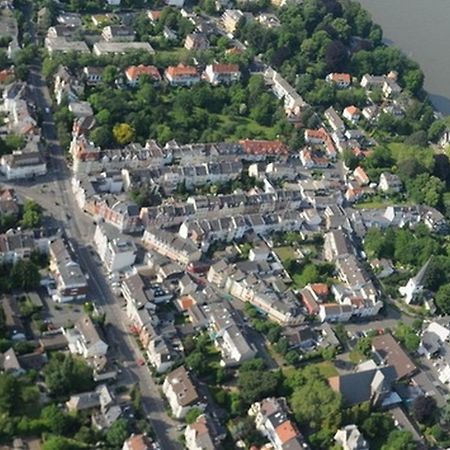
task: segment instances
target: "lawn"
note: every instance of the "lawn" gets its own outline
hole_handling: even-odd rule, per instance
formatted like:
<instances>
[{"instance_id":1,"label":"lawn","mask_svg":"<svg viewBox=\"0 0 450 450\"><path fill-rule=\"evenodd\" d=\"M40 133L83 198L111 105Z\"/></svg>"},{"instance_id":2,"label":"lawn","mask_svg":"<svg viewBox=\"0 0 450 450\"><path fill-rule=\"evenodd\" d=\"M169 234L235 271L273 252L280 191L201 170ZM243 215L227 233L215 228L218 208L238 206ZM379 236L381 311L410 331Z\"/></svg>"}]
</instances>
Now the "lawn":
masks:
<instances>
[{"instance_id":1,"label":"lawn","mask_svg":"<svg viewBox=\"0 0 450 450\"><path fill-rule=\"evenodd\" d=\"M295 251L292 247L288 246L283 246L285 247L279 247L274 249L275 252L278 256L283 264L288 261L297 259L297 255Z\"/></svg>"},{"instance_id":2,"label":"lawn","mask_svg":"<svg viewBox=\"0 0 450 450\"><path fill-rule=\"evenodd\" d=\"M333 362L329 361L323 361L325 362L317 363L316 366L319 370L321 374L324 378L328 378L332 377L337 376L340 374L334 365Z\"/></svg>"},{"instance_id":3,"label":"lawn","mask_svg":"<svg viewBox=\"0 0 450 450\"><path fill-rule=\"evenodd\" d=\"M277 138L277 133L274 127L264 126L259 124L255 121L247 117L222 114L216 114L214 115L225 129L229 130L229 135L226 140L233 142L241 139L250 138L255 138L272 140Z\"/></svg>"},{"instance_id":4,"label":"lawn","mask_svg":"<svg viewBox=\"0 0 450 450\"><path fill-rule=\"evenodd\" d=\"M350 352L349 357L350 361L354 364L356 365L366 360L368 360L367 359L363 353L358 350L354 349Z\"/></svg>"}]
</instances>

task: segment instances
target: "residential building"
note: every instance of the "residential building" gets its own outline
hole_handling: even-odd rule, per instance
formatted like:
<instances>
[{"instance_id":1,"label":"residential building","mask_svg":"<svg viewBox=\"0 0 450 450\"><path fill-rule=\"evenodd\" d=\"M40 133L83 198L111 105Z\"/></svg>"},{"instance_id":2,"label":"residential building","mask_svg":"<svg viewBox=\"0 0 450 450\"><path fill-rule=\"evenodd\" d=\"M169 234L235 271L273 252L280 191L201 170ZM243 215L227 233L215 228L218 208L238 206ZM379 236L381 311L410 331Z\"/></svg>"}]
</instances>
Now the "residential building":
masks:
<instances>
[{"instance_id":1,"label":"residential building","mask_svg":"<svg viewBox=\"0 0 450 450\"><path fill-rule=\"evenodd\" d=\"M234 82L239 81L241 73L237 64L211 64L206 66L204 76L207 81L213 85L228 84Z\"/></svg>"},{"instance_id":2,"label":"residential building","mask_svg":"<svg viewBox=\"0 0 450 450\"><path fill-rule=\"evenodd\" d=\"M231 366L239 364L250 359L254 358L257 352L256 347L249 340L243 328L239 323L236 312L228 304L216 303L207 306L205 311L209 321L209 326L213 333L215 345L220 350L222 358L221 365L226 366Z\"/></svg>"},{"instance_id":3,"label":"residential building","mask_svg":"<svg viewBox=\"0 0 450 450\"><path fill-rule=\"evenodd\" d=\"M169 340L164 336L156 336L150 340L146 348L146 352L149 359L150 364L154 367L157 373L163 373L169 370L175 363L177 359L177 355L172 346Z\"/></svg>"},{"instance_id":4,"label":"residential building","mask_svg":"<svg viewBox=\"0 0 450 450\"><path fill-rule=\"evenodd\" d=\"M338 229L327 232L324 236L324 255L326 260L331 262L346 255L354 254L355 251L352 243L349 238L347 233L343 230Z\"/></svg>"},{"instance_id":5,"label":"residential building","mask_svg":"<svg viewBox=\"0 0 450 450\"><path fill-rule=\"evenodd\" d=\"M171 6L179 8L183 8L185 0L164 0L164 1L167 6Z\"/></svg>"},{"instance_id":6,"label":"residential building","mask_svg":"<svg viewBox=\"0 0 450 450\"><path fill-rule=\"evenodd\" d=\"M131 28L126 26L116 25L110 25L103 28L102 33L102 37L105 41L110 42L132 42L135 37L135 31Z\"/></svg>"},{"instance_id":7,"label":"residential building","mask_svg":"<svg viewBox=\"0 0 450 450\"><path fill-rule=\"evenodd\" d=\"M345 108L343 112L343 117L353 123L355 123L359 121L361 115L361 111L357 107L352 105Z\"/></svg>"},{"instance_id":8,"label":"residential building","mask_svg":"<svg viewBox=\"0 0 450 450\"><path fill-rule=\"evenodd\" d=\"M93 49L94 55L99 56L110 54L124 54L135 51L145 52L152 55L156 53L148 42L113 42L101 41L94 44Z\"/></svg>"},{"instance_id":9,"label":"residential building","mask_svg":"<svg viewBox=\"0 0 450 450\"><path fill-rule=\"evenodd\" d=\"M257 429L269 440L274 450L288 450L292 449L301 450L301 449L308 450L309 447L293 421L289 419L288 415L289 411L286 402L284 398L267 398L259 402L252 404L248 412L249 416L254 417L255 425Z\"/></svg>"},{"instance_id":10,"label":"residential building","mask_svg":"<svg viewBox=\"0 0 450 450\"><path fill-rule=\"evenodd\" d=\"M351 425L347 425L336 432L334 439L337 444L342 447L342 450L369 450L369 444L361 433L356 425L352 424Z\"/></svg>"},{"instance_id":11,"label":"residential building","mask_svg":"<svg viewBox=\"0 0 450 450\"><path fill-rule=\"evenodd\" d=\"M102 82L103 72L103 67L85 66L83 69L83 75L87 85L91 86L95 86Z\"/></svg>"},{"instance_id":12,"label":"residential building","mask_svg":"<svg viewBox=\"0 0 450 450\"><path fill-rule=\"evenodd\" d=\"M45 47L50 55L58 53L67 53L71 52L84 53L90 53L90 49L84 41L70 41L63 37L51 38L47 37L45 40Z\"/></svg>"},{"instance_id":13,"label":"residential building","mask_svg":"<svg viewBox=\"0 0 450 450\"><path fill-rule=\"evenodd\" d=\"M241 10L235 9L226 9L222 15L222 21L223 25L227 32L233 34L241 20L245 17L243 12Z\"/></svg>"},{"instance_id":14,"label":"residential building","mask_svg":"<svg viewBox=\"0 0 450 450\"><path fill-rule=\"evenodd\" d=\"M403 189L403 185L400 179L397 175L387 172L383 172L380 176L378 187L381 191L389 193L398 193Z\"/></svg>"},{"instance_id":15,"label":"residential building","mask_svg":"<svg viewBox=\"0 0 450 450\"><path fill-rule=\"evenodd\" d=\"M343 121L339 115L333 107L329 107L325 112L324 114L330 125L334 131L339 131L344 132L346 127Z\"/></svg>"},{"instance_id":16,"label":"residential building","mask_svg":"<svg viewBox=\"0 0 450 450\"><path fill-rule=\"evenodd\" d=\"M157 450L152 441L146 434L133 434L125 441L123 445L122 450Z\"/></svg>"},{"instance_id":17,"label":"residential building","mask_svg":"<svg viewBox=\"0 0 450 450\"><path fill-rule=\"evenodd\" d=\"M390 333L385 334L374 337L372 341L372 348L375 358L380 365L391 366L395 368L397 376L397 380L403 380L411 377L418 370L417 367L408 355Z\"/></svg>"},{"instance_id":18,"label":"residential building","mask_svg":"<svg viewBox=\"0 0 450 450\"><path fill-rule=\"evenodd\" d=\"M210 45L209 41L206 34L202 33L194 32L196 33L189 33L186 37L184 42L184 46L187 50L200 51L208 49Z\"/></svg>"},{"instance_id":19,"label":"residential building","mask_svg":"<svg viewBox=\"0 0 450 450\"><path fill-rule=\"evenodd\" d=\"M50 260L50 270L56 282L56 291L52 299L58 302L65 302L75 300L82 300L86 298L87 291L88 287L86 278L78 263L74 261L67 248L65 242L61 239L57 239L51 243L49 248Z\"/></svg>"},{"instance_id":20,"label":"residential building","mask_svg":"<svg viewBox=\"0 0 450 450\"><path fill-rule=\"evenodd\" d=\"M84 315L75 325L74 328L65 328L63 331L68 341L69 350L74 354L78 354L86 358L97 358L105 356L108 350L108 345L101 336L99 331L93 321L88 315Z\"/></svg>"},{"instance_id":21,"label":"residential building","mask_svg":"<svg viewBox=\"0 0 450 450\"><path fill-rule=\"evenodd\" d=\"M201 414L194 423L190 424L186 427L184 435L185 437L185 445L188 450L215 450L220 447L220 441L225 438L225 432L221 433L216 425L210 417L205 414Z\"/></svg>"},{"instance_id":22,"label":"residential building","mask_svg":"<svg viewBox=\"0 0 450 450\"><path fill-rule=\"evenodd\" d=\"M256 21L258 22L265 27L271 29L277 28L282 25L281 24L278 18L275 14L265 12L260 14L256 17Z\"/></svg>"},{"instance_id":23,"label":"residential building","mask_svg":"<svg viewBox=\"0 0 450 450\"><path fill-rule=\"evenodd\" d=\"M276 97L283 100L285 112L287 114L288 118L292 116L298 116L302 110L308 105L297 92L294 87L289 84L280 74L271 68L269 68L265 71L264 76L268 83L271 87L272 91Z\"/></svg>"},{"instance_id":24,"label":"residential building","mask_svg":"<svg viewBox=\"0 0 450 450\"><path fill-rule=\"evenodd\" d=\"M117 229L100 222L96 228L94 236L94 241L99 255L109 272L117 272L131 268L135 261L137 249L132 239L121 236Z\"/></svg>"},{"instance_id":25,"label":"residential building","mask_svg":"<svg viewBox=\"0 0 450 450\"><path fill-rule=\"evenodd\" d=\"M342 89L347 88L351 85L352 79L351 80L351 75L347 73L329 73L326 77L326 81L335 85L337 88Z\"/></svg>"},{"instance_id":26,"label":"residential building","mask_svg":"<svg viewBox=\"0 0 450 450\"><path fill-rule=\"evenodd\" d=\"M19 231L16 229L10 229L5 233L0 235L0 264L14 264L23 259L29 259L33 252L37 251L38 252L44 254L48 252L48 237L32 231Z\"/></svg>"},{"instance_id":27,"label":"residential building","mask_svg":"<svg viewBox=\"0 0 450 450\"><path fill-rule=\"evenodd\" d=\"M11 154L3 155L0 160L0 172L5 176L7 180L28 179L32 179L36 177L42 176L47 173L47 165L41 153L38 145L34 142L29 142L23 150L16 150Z\"/></svg>"},{"instance_id":28,"label":"residential building","mask_svg":"<svg viewBox=\"0 0 450 450\"><path fill-rule=\"evenodd\" d=\"M200 407L201 405L200 401L201 399L188 371L183 366L180 367L169 373L166 377L163 384L163 391L169 403L173 416L178 419L184 418L189 410L194 407Z\"/></svg>"},{"instance_id":29,"label":"residential building","mask_svg":"<svg viewBox=\"0 0 450 450\"><path fill-rule=\"evenodd\" d=\"M6 337L14 341L20 341L26 339L26 330L23 322L22 321L22 315L19 306L14 296L3 296L0 300L0 307L3 312L5 328L6 330Z\"/></svg>"},{"instance_id":30,"label":"residential building","mask_svg":"<svg viewBox=\"0 0 450 450\"><path fill-rule=\"evenodd\" d=\"M196 68L192 66L188 66L180 63L178 66L169 66L165 71L165 77L171 86L183 86L187 87L191 86L200 82L200 76L198 73Z\"/></svg>"},{"instance_id":31,"label":"residential building","mask_svg":"<svg viewBox=\"0 0 450 450\"><path fill-rule=\"evenodd\" d=\"M60 65L57 71L54 76L54 92L57 104L60 105L62 101L66 99L70 102L78 100L79 96L84 92L84 87L80 81L70 72L68 68Z\"/></svg>"},{"instance_id":32,"label":"residential building","mask_svg":"<svg viewBox=\"0 0 450 450\"><path fill-rule=\"evenodd\" d=\"M156 82L161 82L161 76L158 70L155 66L146 66L141 64L137 66L129 66L125 71L125 76L128 84L132 87L136 87L139 83L139 79L144 76L148 77L151 81Z\"/></svg>"},{"instance_id":33,"label":"residential building","mask_svg":"<svg viewBox=\"0 0 450 450\"><path fill-rule=\"evenodd\" d=\"M321 322L344 322L350 320L353 314L353 308L349 305L344 305L333 303L326 303L319 305L319 313L318 315Z\"/></svg>"},{"instance_id":34,"label":"residential building","mask_svg":"<svg viewBox=\"0 0 450 450\"><path fill-rule=\"evenodd\" d=\"M154 250L160 254L166 256L172 260L186 265L191 262L198 261L201 256L201 252L195 244L191 240L182 238L178 235L161 230L148 228L144 231L143 244L148 248Z\"/></svg>"}]
</instances>

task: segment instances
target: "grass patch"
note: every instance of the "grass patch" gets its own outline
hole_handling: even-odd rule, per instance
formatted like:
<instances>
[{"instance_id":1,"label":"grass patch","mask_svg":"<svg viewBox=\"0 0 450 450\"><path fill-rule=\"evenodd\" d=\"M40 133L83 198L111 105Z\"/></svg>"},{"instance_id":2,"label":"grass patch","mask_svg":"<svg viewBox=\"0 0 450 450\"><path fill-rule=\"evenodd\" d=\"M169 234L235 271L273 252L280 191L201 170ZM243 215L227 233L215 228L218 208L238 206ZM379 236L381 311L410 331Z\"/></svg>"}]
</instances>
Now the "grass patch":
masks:
<instances>
[{"instance_id":1,"label":"grass patch","mask_svg":"<svg viewBox=\"0 0 450 450\"><path fill-rule=\"evenodd\" d=\"M275 252L278 256L283 264L287 261L297 259L297 255L294 249L293 248L288 246L283 246L285 247L281 247L274 249Z\"/></svg>"},{"instance_id":2,"label":"grass patch","mask_svg":"<svg viewBox=\"0 0 450 450\"><path fill-rule=\"evenodd\" d=\"M319 370L321 374L324 378L328 378L336 376L340 375L339 374L339 372L331 361L323 361L325 362L317 363L316 366Z\"/></svg>"},{"instance_id":3,"label":"grass patch","mask_svg":"<svg viewBox=\"0 0 450 450\"><path fill-rule=\"evenodd\" d=\"M356 349L354 349L350 352L349 357L349 359L352 363L356 365L359 364L367 359L363 353Z\"/></svg>"}]
</instances>

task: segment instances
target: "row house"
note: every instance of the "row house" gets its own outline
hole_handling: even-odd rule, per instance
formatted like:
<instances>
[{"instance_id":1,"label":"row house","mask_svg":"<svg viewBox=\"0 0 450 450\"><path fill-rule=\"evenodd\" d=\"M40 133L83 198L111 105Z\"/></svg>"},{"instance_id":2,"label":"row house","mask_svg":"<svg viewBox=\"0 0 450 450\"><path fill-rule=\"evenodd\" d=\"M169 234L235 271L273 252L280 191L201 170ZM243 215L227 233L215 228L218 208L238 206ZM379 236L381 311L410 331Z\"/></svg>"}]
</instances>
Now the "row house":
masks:
<instances>
[{"instance_id":1,"label":"row house","mask_svg":"<svg viewBox=\"0 0 450 450\"><path fill-rule=\"evenodd\" d=\"M272 91L278 99L283 100L285 112L288 116L298 116L303 109L308 105L292 86L277 72L271 68L268 68L264 74L264 76L267 82L271 87Z\"/></svg>"},{"instance_id":2,"label":"row house","mask_svg":"<svg viewBox=\"0 0 450 450\"><path fill-rule=\"evenodd\" d=\"M161 185L165 190L170 191L174 189L181 183L185 183L187 188L213 183L223 183L237 178L241 173L243 166L241 162L210 162L197 165L177 166L151 167L144 169L123 169L122 173L124 180L125 190L143 185Z\"/></svg>"},{"instance_id":3,"label":"row house","mask_svg":"<svg viewBox=\"0 0 450 450\"><path fill-rule=\"evenodd\" d=\"M189 239L201 246L203 251L207 251L208 246L215 241L225 241L230 242L234 240L242 238L246 233L251 232L258 234L266 234L279 231L299 231L303 226L303 221L299 212L288 210L275 213L240 215L232 216L215 219L190 220L183 223L179 230L179 235L185 239Z\"/></svg>"},{"instance_id":4,"label":"row house","mask_svg":"<svg viewBox=\"0 0 450 450\"><path fill-rule=\"evenodd\" d=\"M66 99L70 102L78 100L84 91L84 86L77 77L75 77L67 67L60 65L57 71L54 76L54 94L56 99L56 103L59 105Z\"/></svg>"},{"instance_id":5,"label":"row house","mask_svg":"<svg viewBox=\"0 0 450 450\"><path fill-rule=\"evenodd\" d=\"M91 358L97 358L104 357L108 350L108 345L101 335L97 327L88 315L84 315L75 325L73 328L66 328L62 330L67 339L70 350L72 354L81 355L86 359Z\"/></svg>"},{"instance_id":6,"label":"row house","mask_svg":"<svg viewBox=\"0 0 450 450\"><path fill-rule=\"evenodd\" d=\"M189 372L185 369L184 365L169 373L165 379L162 388L163 392L167 399L173 415L176 419L181 419L185 417L188 411L195 407L204 408L205 406L201 401L201 397L195 385Z\"/></svg>"},{"instance_id":7,"label":"row house","mask_svg":"<svg viewBox=\"0 0 450 450\"><path fill-rule=\"evenodd\" d=\"M337 155L335 146L332 138L323 127L318 130L310 129L306 129L304 133L305 143L313 145L321 145L325 151L327 156L331 159L335 159Z\"/></svg>"},{"instance_id":8,"label":"row house","mask_svg":"<svg viewBox=\"0 0 450 450\"><path fill-rule=\"evenodd\" d=\"M225 439L226 435L225 431L218 427L211 417L205 414L201 414L194 423L188 424L184 433L185 441L185 445L188 450L213 450L221 447L221 441Z\"/></svg>"},{"instance_id":9,"label":"row house","mask_svg":"<svg viewBox=\"0 0 450 450\"><path fill-rule=\"evenodd\" d=\"M198 261L201 257L201 252L191 240L185 239L176 234L153 228L147 228L144 233L142 240L145 247L171 259L181 264L186 265L191 262Z\"/></svg>"},{"instance_id":10,"label":"row house","mask_svg":"<svg viewBox=\"0 0 450 450\"><path fill-rule=\"evenodd\" d=\"M354 247L346 231L339 229L335 230L328 231L324 236L324 256L327 261L331 262L335 260L355 253Z\"/></svg>"},{"instance_id":11,"label":"row house","mask_svg":"<svg viewBox=\"0 0 450 450\"><path fill-rule=\"evenodd\" d=\"M102 41L98 41L93 46L93 53L95 56L112 55L119 55L137 51L151 55L155 55L155 51L148 42L124 42Z\"/></svg>"},{"instance_id":12,"label":"row house","mask_svg":"<svg viewBox=\"0 0 450 450\"><path fill-rule=\"evenodd\" d=\"M264 159L271 156L283 157L287 157L289 152L288 148L285 144L278 140L254 140L246 139L239 142L243 149L246 154L252 156L256 159Z\"/></svg>"},{"instance_id":13,"label":"row house","mask_svg":"<svg viewBox=\"0 0 450 450\"><path fill-rule=\"evenodd\" d=\"M333 107L329 107L324 113L325 117L333 130L336 131L344 132L346 128L344 123L342 119Z\"/></svg>"},{"instance_id":14,"label":"row house","mask_svg":"<svg viewBox=\"0 0 450 450\"><path fill-rule=\"evenodd\" d=\"M240 364L248 360L252 359L256 356L257 350L253 343L251 343L245 333L244 329L240 324L236 311L230 306L225 303L213 303L205 307L205 311L209 321L209 326L216 346L221 353L221 366L232 366Z\"/></svg>"},{"instance_id":15,"label":"row house","mask_svg":"<svg viewBox=\"0 0 450 450\"><path fill-rule=\"evenodd\" d=\"M49 251L50 259L50 270L56 282L56 291L53 297L56 302L65 302L75 300L85 300L88 287L87 280L78 263L74 261L65 243L62 239L57 239L50 243Z\"/></svg>"},{"instance_id":16,"label":"row house","mask_svg":"<svg viewBox=\"0 0 450 450\"><path fill-rule=\"evenodd\" d=\"M95 198L86 204L85 209L86 211L96 217L98 222L101 218L106 223L113 226L123 233L134 233L142 231L143 228L139 216L139 209L137 205L127 200L111 194L107 194L100 198Z\"/></svg>"},{"instance_id":17,"label":"row house","mask_svg":"<svg viewBox=\"0 0 450 450\"><path fill-rule=\"evenodd\" d=\"M300 151L300 160L306 169L315 169L317 168L322 169L330 167L330 161L325 157L318 154L314 151L310 149L304 149Z\"/></svg>"},{"instance_id":18,"label":"row house","mask_svg":"<svg viewBox=\"0 0 450 450\"><path fill-rule=\"evenodd\" d=\"M112 42L132 42L135 38L136 32L130 27L119 25L111 25L103 28L101 36L105 41Z\"/></svg>"},{"instance_id":19,"label":"row house","mask_svg":"<svg viewBox=\"0 0 450 450\"><path fill-rule=\"evenodd\" d=\"M29 259L32 253L36 251L40 253L48 253L49 243L48 238L40 235L31 231L19 231L14 229L10 229L5 233L0 235L0 264L14 264L20 260Z\"/></svg>"},{"instance_id":20,"label":"row house","mask_svg":"<svg viewBox=\"0 0 450 450\"><path fill-rule=\"evenodd\" d=\"M72 191L79 207L84 211L86 211L87 205L92 199L92 197L107 194L120 194L123 189L123 181L120 174L112 172L108 173L104 172L97 176L88 177L82 174L76 174L72 177L71 182Z\"/></svg>"},{"instance_id":21,"label":"row house","mask_svg":"<svg viewBox=\"0 0 450 450\"><path fill-rule=\"evenodd\" d=\"M135 262L137 249L135 244L131 239L121 236L117 229L107 225L109 224L100 223L96 227L94 235L94 243L96 246L98 254L109 272L116 272L125 270L131 268Z\"/></svg>"}]
</instances>

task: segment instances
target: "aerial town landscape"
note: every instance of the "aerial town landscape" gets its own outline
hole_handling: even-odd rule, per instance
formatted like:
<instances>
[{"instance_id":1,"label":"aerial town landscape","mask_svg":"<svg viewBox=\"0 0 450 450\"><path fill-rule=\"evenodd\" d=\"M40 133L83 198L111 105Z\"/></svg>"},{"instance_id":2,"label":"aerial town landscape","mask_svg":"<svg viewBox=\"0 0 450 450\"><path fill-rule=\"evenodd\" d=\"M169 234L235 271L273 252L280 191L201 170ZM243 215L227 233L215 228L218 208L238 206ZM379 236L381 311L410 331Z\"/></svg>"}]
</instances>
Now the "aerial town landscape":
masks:
<instances>
[{"instance_id":1,"label":"aerial town landscape","mask_svg":"<svg viewBox=\"0 0 450 450\"><path fill-rule=\"evenodd\" d=\"M449 449L450 445L450 119L434 110L425 90L422 68L396 47L384 44L382 29L357 2L345 0L0 0L0 409L0 450L109 450L215 450L390 450Z\"/></svg>"}]
</instances>

